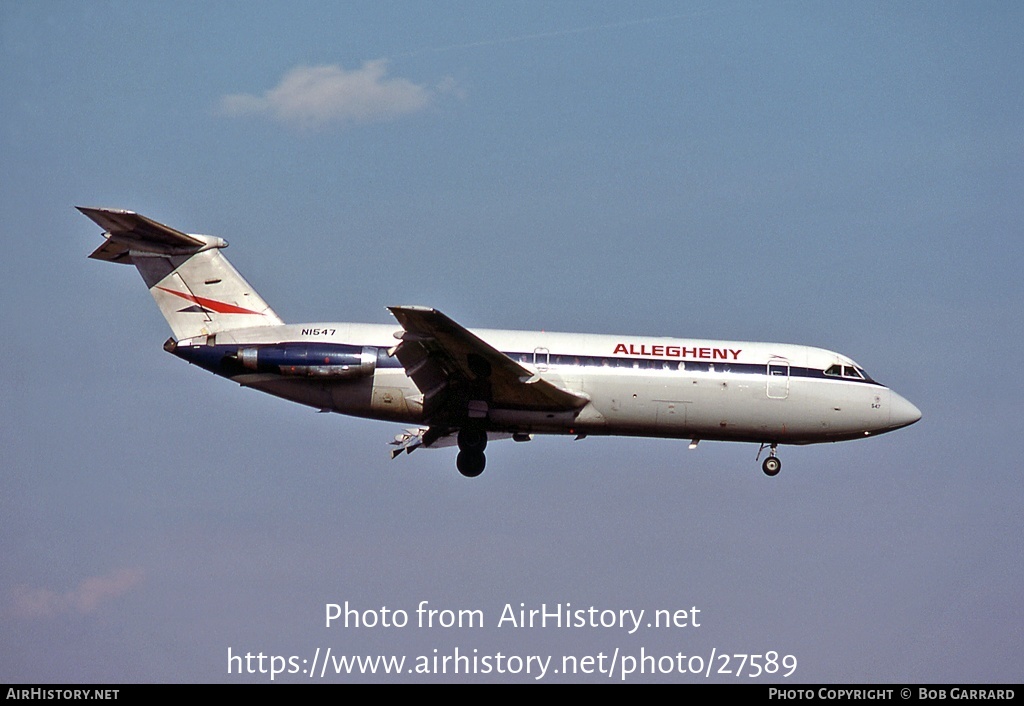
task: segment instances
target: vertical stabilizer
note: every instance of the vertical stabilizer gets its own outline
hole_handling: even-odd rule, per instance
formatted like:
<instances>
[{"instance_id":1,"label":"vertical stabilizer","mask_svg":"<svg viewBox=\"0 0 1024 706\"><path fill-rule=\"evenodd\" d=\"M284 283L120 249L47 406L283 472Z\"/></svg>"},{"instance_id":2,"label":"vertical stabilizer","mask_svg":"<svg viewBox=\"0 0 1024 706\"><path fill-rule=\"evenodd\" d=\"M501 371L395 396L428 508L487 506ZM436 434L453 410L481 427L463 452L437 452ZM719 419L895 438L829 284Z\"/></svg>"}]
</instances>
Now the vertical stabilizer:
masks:
<instances>
[{"instance_id":1,"label":"vertical stabilizer","mask_svg":"<svg viewBox=\"0 0 1024 706\"><path fill-rule=\"evenodd\" d=\"M228 243L219 237L183 233L139 214L126 210L77 207L81 212L103 228L106 241L91 254L91 258L136 266L177 339L187 338L234 329L278 325L284 323L220 252Z\"/></svg>"}]
</instances>

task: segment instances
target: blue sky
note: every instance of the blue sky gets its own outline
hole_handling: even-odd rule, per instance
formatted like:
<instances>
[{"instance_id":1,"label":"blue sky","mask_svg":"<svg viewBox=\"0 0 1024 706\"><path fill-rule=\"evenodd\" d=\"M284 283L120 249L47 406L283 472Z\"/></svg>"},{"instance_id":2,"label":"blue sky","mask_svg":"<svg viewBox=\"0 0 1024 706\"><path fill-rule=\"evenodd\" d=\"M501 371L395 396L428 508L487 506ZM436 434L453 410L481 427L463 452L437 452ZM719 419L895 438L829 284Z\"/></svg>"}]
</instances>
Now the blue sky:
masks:
<instances>
[{"instance_id":1,"label":"blue sky","mask_svg":"<svg viewBox=\"0 0 1024 706\"><path fill-rule=\"evenodd\" d=\"M1024 165L1022 12L1015 3L551 3L32 3L0 4L0 202L5 243L1 352L8 369L0 389L0 681L266 681L266 675L227 675L227 651L306 656L316 651L414 656L458 648L517 655L749 653L773 650L800 660L791 682L1019 682L1021 557L1020 382L1012 373L1020 332ZM192 369L159 349L169 332L135 271L86 260L101 238L74 205L126 207L184 230L220 235L233 244L226 254L285 320L391 322L385 305L434 305L467 326L783 341L841 350L923 410L923 421L898 433L857 443L782 449L785 469L775 480L762 476L752 446L654 440L545 438L490 449L487 473L472 482L458 476L450 449L389 460L387 443L400 426L314 413ZM640 610L701 608L701 628L658 631L499 629L494 625L505 603ZM364 608L480 608L489 624L477 630L323 628L324 604L347 601ZM469 680L530 681L526 675L490 675Z\"/></svg>"}]
</instances>

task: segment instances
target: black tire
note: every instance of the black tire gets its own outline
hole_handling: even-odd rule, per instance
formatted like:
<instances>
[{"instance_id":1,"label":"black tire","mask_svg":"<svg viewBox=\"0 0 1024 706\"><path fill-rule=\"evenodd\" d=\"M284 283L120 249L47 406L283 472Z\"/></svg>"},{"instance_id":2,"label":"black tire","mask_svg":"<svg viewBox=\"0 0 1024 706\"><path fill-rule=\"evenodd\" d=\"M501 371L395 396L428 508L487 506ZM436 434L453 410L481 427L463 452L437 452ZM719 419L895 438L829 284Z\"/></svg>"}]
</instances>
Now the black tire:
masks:
<instances>
[{"instance_id":1,"label":"black tire","mask_svg":"<svg viewBox=\"0 0 1024 706\"><path fill-rule=\"evenodd\" d=\"M478 427L472 426L459 428L457 439L459 450L465 452L483 453L487 445L487 436L486 431Z\"/></svg>"},{"instance_id":2,"label":"black tire","mask_svg":"<svg viewBox=\"0 0 1024 706\"><path fill-rule=\"evenodd\" d=\"M484 470L486 463L486 459L484 453L480 452L466 451L460 451L457 457L457 468L462 475L469 478L474 478L480 475Z\"/></svg>"},{"instance_id":3,"label":"black tire","mask_svg":"<svg viewBox=\"0 0 1024 706\"><path fill-rule=\"evenodd\" d=\"M777 476L781 469L781 460L774 456L770 456L763 461L762 468L763 472L770 477Z\"/></svg>"}]
</instances>

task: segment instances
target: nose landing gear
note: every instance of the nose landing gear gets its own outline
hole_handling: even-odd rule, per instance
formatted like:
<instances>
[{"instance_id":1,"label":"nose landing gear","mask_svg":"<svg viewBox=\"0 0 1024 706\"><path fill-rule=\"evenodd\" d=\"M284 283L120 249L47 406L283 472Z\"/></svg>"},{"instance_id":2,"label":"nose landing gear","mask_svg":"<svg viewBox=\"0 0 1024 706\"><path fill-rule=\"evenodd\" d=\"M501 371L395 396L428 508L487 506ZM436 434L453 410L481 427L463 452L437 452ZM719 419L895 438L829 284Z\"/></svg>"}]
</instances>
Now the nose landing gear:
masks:
<instances>
[{"instance_id":1,"label":"nose landing gear","mask_svg":"<svg viewBox=\"0 0 1024 706\"><path fill-rule=\"evenodd\" d=\"M769 446L769 455L762 464L762 469L765 474L770 477L776 476L781 471L781 461L776 454L777 443L773 442L771 445L762 443L758 453L759 458L765 447Z\"/></svg>"}]
</instances>

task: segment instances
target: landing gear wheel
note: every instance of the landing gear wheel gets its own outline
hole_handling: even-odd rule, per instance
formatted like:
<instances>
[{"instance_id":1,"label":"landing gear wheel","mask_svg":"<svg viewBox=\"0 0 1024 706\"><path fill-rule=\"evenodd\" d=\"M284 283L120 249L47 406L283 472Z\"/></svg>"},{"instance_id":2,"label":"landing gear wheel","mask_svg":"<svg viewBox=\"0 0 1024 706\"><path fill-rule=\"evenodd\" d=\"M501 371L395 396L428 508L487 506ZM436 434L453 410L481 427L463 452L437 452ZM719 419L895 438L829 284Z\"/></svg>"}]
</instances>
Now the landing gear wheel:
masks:
<instances>
[{"instance_id":1,"label":"landing gear wheel","mask_svg":"<svg viewBox=\"0 0 1024 706\"><path fill-rule=\"evenodd\" d=\"M483 453L486 448L488 439L486 431L480 428L473 426L468 426L459 429L457 437L458 446L461 451Z\"/></svg>"},{"instance_id":2,"label":"landing gear wheel","mask_svg":"<svg viewBox=\"0 0 1024 706\"><path fill-rule=\"evenodd\" d=\"M763 472L770 477L776 476L781 471L781 460L773 455L765 459L762 465Z\"/></svg>"},{"instance_id":3,"label":"landing gear wheel","mask_svg":"<svg viewBox=\"0 0 1024 706\"><path fill-rule=\"evenodd\" d=\"M473 478L478 476L483 472L486 462L485 453L464 450L459 452L457 459L457 468L462 475L469 478Z\"/></svg>"}]
</instances>

